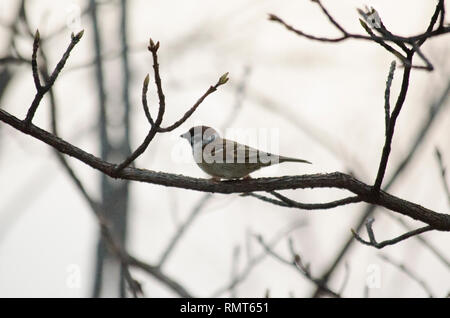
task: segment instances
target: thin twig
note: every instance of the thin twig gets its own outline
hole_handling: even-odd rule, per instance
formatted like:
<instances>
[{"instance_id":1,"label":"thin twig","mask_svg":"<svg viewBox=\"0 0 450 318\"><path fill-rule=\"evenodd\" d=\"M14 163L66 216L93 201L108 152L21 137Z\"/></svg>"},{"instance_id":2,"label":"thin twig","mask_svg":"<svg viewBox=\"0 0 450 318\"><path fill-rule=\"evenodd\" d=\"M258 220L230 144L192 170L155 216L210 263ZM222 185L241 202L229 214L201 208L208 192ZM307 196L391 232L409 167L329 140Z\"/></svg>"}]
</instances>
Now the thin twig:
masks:
<instances>
[{"instance_id":1,"label":"thin twig","mask_svg":"<svg viewBox=\"0 0 450 318\"><path fill-rule=\"evenodd\" d=\"M390 91L394 74L396 64L394 60L393 62L392 60L388 76L386 83L385 96L385 126L386 134L387 136L390 119Z\"/></svg>"},{"instance_id":2,"label":"thin twig","mask_svg":"<svg viewBox=\"0 0 450 318\"><path fill-rule=\"evenodd\" d=\"M358 196L353 196L342 199L329 202L325 203L301 203L290 199L274 191L268 192L283 202L287 204L288 207L297 208L308 210L318 210L335 208L336 207L354 203L358 203L364 200Z\"/></svg>"},{"instance_id":3,"label":"thin twig","mask_svg":"<svg viewBox=\"0 0 450 318\"><path fill-rule=\"evenodd\" d=\"M37 53L39 48L40 36L39 30L36 30L35 37L34 35L33 47L31 63L32 68L32 72L36 90L38 93L42 88L40 81L38 68L37 57Z\"/></svg>"},{"instance_id":4,"label":"thin twig","mask_svg":"<svg viewBox=\"0 0 450 318\"><path fill-rule=\"evenodd\" d=\"M266 202L283 207L296 208L307 210L317 210L328 209L353 203L364 201L357 196L353 196L338 200L330 202L324 203L301 203L290 199L274 191L268 192L281 200L273 199L259 194L253 193L245 193L240 196L249 196L254 197L262 201Z\"/></svg>"},{"instance_id":5,"label":"thin twig","mask_svg":"<svg viewBox=\"0 0 450 318\"><path fill-rule=\"evenodd\" d=\"M450 269L450 262L433 244L420 235L418 235L413 237L423 244L425 248L426 248L440 260L444 265ZM413 230L405 221L402 217L395 216L389 213L385 213L389 216L394 219L402 225L407 231L411 231Z\"/></svg>"},{"instance_id":6,"label":"thin twig","mask_svg":"<svg viewBox=\"0 0 450 318\"><path fill-rule=\"evenodd\" d=\"M352 229L352 233L357 240L363 244L374 247L380 249L386 246L396 244L411 237L433 230L433 226L427 226L408 232L393 239L387 240L380 242L376 242L374 231L373 233L372 225L375 220L374 218L369 218L366 222L366 227L369 237L369 241L362 239L356 231Z\"/></svg>"},{"instance_id":7,"label":"thin twig","mask_svg":"<svg viewBox=\"0 0 450 318\"><path fill-rule=\"evenodd\" d=\"M31 123L31 122L42 99L46 93L53 85L59 74L64 67L66 62L69 57L70 53L83 36L84 31L79 32L76 36L72 34L72 38L70 43L68 47L60 60L53 71L47 82L42 86L39 79L37 63L37 52L39 47L40 35L38 31L36 31L33 44L32 65L33 76L36 88L36 94L34 99L31 105L28 110L25 120L25 123L28 127Z\"/></svg>"},{"instance_id":8,"label":"thin twig","mask_svg":"<svg viewBox=\"0 0 450 318\"><path fill-rule=\"evenodd\" d=\"M145 151L157 133L157 129L160 125L162 121L165 110L165 97L162 88L161 78L160 78L157 52L161 43L158 42L155 44L152 39L150 39L148 49L151 52L153 60L153 65L155 80L159 101L159 108L157 117L156 122L152 126L142 144L128 157L120 164L116 167L114 173L117 174L129 165ZM149 76L147 75L144 81L143 88L143 95L146 94L148 86Z\"/></svg>"},{"instance_id":9,"label":"thin twig","mask_svg":"<svg viewBox=\"0 0 450 318\"><path fill-rule=\"evenodd\" d=\"M180 126L193 114L200 105L206 98L208 96L217 90L218 87L224 84L228 81L228 73L225 73L214 86L210 86L208 89L196 102L181 118L171 125L167 127L163 128L161 126L158 130L158 132L168 132L172 131Z\"/></svg>"},{"instance_id":10,"label":"thin twig","mask_svg":"<svg viewBox=\"0 0 450 318\"><path fill-rule=\"evenodd\" d=\"M155 80L159 102L159 108L156 120L153 120L149 111L146 96L148 88L149 78L148 74L143 82L142 101L145 114L151 126L149 132L141 145L127 158L115 168L114 175L118 175L122 170L128 166L146 150L153 139L158 132L168 132L174 130L187 120L195 111L202 102L212 93L216 91L218 87L224 84L228 81L228 72L221 76L217 83L209 88L189 110L185 113L183 117L170 126L165 128L160 128L165 110L165 96L163 92L159 68L157 52L160 46L159 41L155 44L152 39L150 39L148 49L151 53L153 58L153 65Z\"/></svg>"},{"instance_id":11,"label":"thin twig","mask_svg":"<svg viewBox=\"0 0 450 318\"><path fill-rule=\"evenodd\" d=\"M392 112L386 134L385 142L382 153L378 171L375 182L373 188L374 193L380 190L387 166L388 161L391 150L391 145L393 138L395 127L396 121L399 115L406 98L406 96L409 86L409 80L411 71L411 67L405 64L402 81L401 89L397 99L396 104ZM410 62L412 59L412 53L409 53L407 58Z\"/></svg>"}]
</instances>

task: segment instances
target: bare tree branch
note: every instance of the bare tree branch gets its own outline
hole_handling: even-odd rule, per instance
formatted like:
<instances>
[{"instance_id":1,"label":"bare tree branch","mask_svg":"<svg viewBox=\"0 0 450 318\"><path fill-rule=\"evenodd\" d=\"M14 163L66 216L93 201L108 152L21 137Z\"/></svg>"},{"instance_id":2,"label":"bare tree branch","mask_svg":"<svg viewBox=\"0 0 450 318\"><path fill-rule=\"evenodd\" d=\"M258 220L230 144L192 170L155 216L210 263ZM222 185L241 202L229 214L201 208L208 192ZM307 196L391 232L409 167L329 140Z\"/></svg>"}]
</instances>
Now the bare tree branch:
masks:
<instances>
[{"instance_id":1,"label":"bare tree branch","mask_svg":"<svg viewBox=\"0 0 450 318\"><path fill-rule=\"evenodd\" d=\"M444 265L450 269L450 262L434 245L423 237L423 236L418 235L413 237L423 244L425 248L426 248L440 260ZM411 231L413 230L405 221L402 217L398 216L395 216L389 213L387 213L387 215L394 219L402 225L406 230Z\"/></svg>"},{"instance_id":2,"label":"bare tree branch","mask_svg":"<svg viewBox=\"0 0 450 318\"><path fill-rule=\"evenodd\" d=\"M429 226L426 226L409 232L390 240L386 240L381 242L377 242L372 228L372 225L375 220L376 219L370 218L366 222L366 227L370 241L366 241L360 237L356 231L352 229L352 233L357 240L363 244L371 246L380 249L384 247L389 245L393 245L398 243L413 236L415 236L425 232L433 230L433 227Z\"/></svg>"},{"instance_id":3,"label":"bare tree branch","mask_svg":"<svg viewBox=\"0 0 450 318\"><path fill-rule=\"evenodd\" d=\"M36 94L34 100L29 108L24 122L27 126L31 124L31 122L42 99L45 94L53 85L59 74L64 67L65 64L70 55L70 53L83 36L84 31L79 32L76 36L72 34L71 42L63 56L56 66L54 70L46 83L43 87L40 82L39 77L37 65L37 53L39 46L40 36L39 31L36 31L33 46L32 62L32 66L33 76L36 88Z\"/></svg>"},{"instance_id":4,"label":"bare tree branch","mask_svg":"<svg viewBox=\"0 0 450 318\"><path fill-rule=\"evenodd\" d=\"M394 60L391 64L388 76L386 83L385 96L385 121L386 135L388 134L388 130L390 119L390 91L394 74L396 64Z\"/></svg>"},{"instance_id":5,"label":"bare tree branch","mask_svg":"<svg viewBox=\"0 0 450 318\"><path fill-rule=\"evenodd\" d=\"M399 115L405 100L409 85L409 79L411 71L411 66L405 66L403 74L401 89L395 106L390 117L389 124L386 130L386 137L385 142L382 153L378 171L375 182L374 187L374 191L376 192L380 190L387 166L387 164L391 150L391 145L394 133L396 121ZM410 62L412 59L412 54L409 54L407 57Z\"/></svg>"},{"instance_id":6,"label":"bare tree branch","mask_svg":"<svg viewBox=\"0 0 450 318\"><path fill-rule=\"evenodd\" d=\"M76 158L88 165L112 177L127 180L131 180L173 187L195 190L205 192L222 193L226 194L233 193L242 193L260 191L270 191L288 189L315 188L336 188L349 190L360 197L364 202L379 205L391 210L421 221L432 226L437 230L450 231L450 215L432 211L414 203L406 201L382 191L374 193L371 186L367 185L351 176L340 172L297 176L290 176L244 180L233 180L220 182L204 179L199 179L167 173L135 168L127 168L116 174L116 165L106 162L91 154L86 152L75 146L34 125L27 126L22 121L0 108L0 120L19 130L44 142L61 152Z\"/></svg>"},{"instance_id":7,"label":"bare tree branch","mask_svg":"<svg viewBox=\"0 0 450 318\"><path fill-rule=\"evenodd\" d=\"M370 240L369 245L378 246L392 244L384 242L398 242L411 236L431 230L450 231L450 215L429 210L419 205L406 201L382 191L381 187L387 166L396 122L405 100L408 89L413 57L416 52L424 60L429 68L431 64L418 48L425 40L438 35L450 32L450 28L444 26L445 9L442 0L440 0L426 33L406 38L394 35L382 27L375 30L383 35L378 37L368 28L369 37L347 33L326 10L319 0L315 0L332 24L344 34L341 38L325 39L307 35L289 26L272 14L271 19L281 23L298 34L316 40L336 42L350 38L372 40L395 54L396 50L384 42L391 42L397 45L406 53L406 57L401 58L405 66L401 88L393 113L389 115L390 108L388 98L385 102L386 124L386 137L374 186L368 185L351 176L339 172L309 175L216 182L142 169L127 167L145 151L157 133L170 131L178 127L190 116L209 94L228 80L227 73L221 77L215 87L211 86L195 105L190 108L180 120L165 128L161 128L165 107L165 97L162 90L157 53L159 45L150 40L149 50L152 54L156 86L158 91L159 107L157 118L153 121L147 105L146 96L149 78L144 81L143 94L143 107L151 126L147 136L139 148L118 166L84 151L58 137L55 129L53 134L46 131L32 124L32 120L41 100L54 83L69 56L70 52L82 36L82 32L72 36L72 41L62 58L43 86L40 82L36 61L39 42L39 33L35 35L32 59L32 70L37 92L24 121L0 109L0 120L20 131L46 143L62 154L71 156L100 171L106 176L118 179L144 182L205 192L230 193L250 193L256 191L270 192L279 200L274 200L275 204L291 207L328 208L350 203L363 202L380 206L426 223L425 227L405 234L393 240L377 243L371 227L371 223L367 225ZM328 203L307 205L294 201L273 191L286 189L327 188L346 189L356 195ZM158 267L136 262L111 238L111 246L124 264L138 266L157 277L161 274ZM294 262L284 261L295 266L306 276L312 279L308 267L304 265L290 243L291 251L294 256ZM111 236L105 224L99 216L99 221L105 236ZM321 290L326 286L326 279L314 280ZM172 284L173 289L182 295L186 290ZM385 96L390 95L389 89L391 84L388 79ZM434 29L439 13L440 19L438 28ZM167 278L162 278L167 284L171 284ZM282 257L272 254L282 261Z\"/></svg>"},{"instance_id":8,"label":"bare tree branch","mask_svg":"<svg viewBox=\"0 0 450 318\"><path fill-rule=\"evenodd\" d=\"M162 122L165 110L165 97L163 92L159 68L157 52L160 45L159 41L155 44L152 39L150 39L148 49L151 53L153 58L153 65L155 80L159 101L159 108L157 117L155 122L152 118L148 108L146 95L149 81L149 76L147 75L143 83L142 102L146 116L151 125L151 128L144 141L132 154L116 167L114 174L117 175L145 151L148 147L150 143L158 132L168 132L173 130L178 127L183 123L194 113L197 108L204 100L207 96L216 91L218 87L224 84L228 81L228 73L223 74L216 84L208 89L200 98L185 114L182 118L167 128L160 128Z\"/></svg>"},{"instance_id":9,"label":"bare tree branch","mask_svg":"<svg viewBox=\"0 0 450 318\"><path fill-rule=\"evenodd\" d=\"M362 202L362 199L358 196L353 196L342 199L329 202L325 203L303 203L297 202L286 197L274 191L269 192L277 198L283 202L287 204L288 207L297 208L308 210L317 210L328 209L349 204Z\"/></svg>"}]
</instances>

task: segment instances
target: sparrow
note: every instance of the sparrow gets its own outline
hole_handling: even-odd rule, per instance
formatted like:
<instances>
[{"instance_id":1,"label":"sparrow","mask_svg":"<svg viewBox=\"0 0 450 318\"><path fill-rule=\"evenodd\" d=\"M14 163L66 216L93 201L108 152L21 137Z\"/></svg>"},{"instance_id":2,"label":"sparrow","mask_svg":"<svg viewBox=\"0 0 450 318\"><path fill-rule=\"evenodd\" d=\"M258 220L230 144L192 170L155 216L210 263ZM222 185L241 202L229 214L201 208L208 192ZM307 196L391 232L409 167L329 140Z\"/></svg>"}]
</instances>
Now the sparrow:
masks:
<instances>
[{"instance_id":1,"label":"sparrow","mask_svg":"<svg viewBox=\"0 0 450 318\"><path fill-rule=\"evenodd\" d=\"M207 126L196 126L180 136L188 141L192 148L194 159L200 168L215 180L226 179L231 179L250 178L249 174L261 168L284 162L298 162L312 164L309 161L272 154L221 137L215 129Z\"/></svg>"}]
</instances>

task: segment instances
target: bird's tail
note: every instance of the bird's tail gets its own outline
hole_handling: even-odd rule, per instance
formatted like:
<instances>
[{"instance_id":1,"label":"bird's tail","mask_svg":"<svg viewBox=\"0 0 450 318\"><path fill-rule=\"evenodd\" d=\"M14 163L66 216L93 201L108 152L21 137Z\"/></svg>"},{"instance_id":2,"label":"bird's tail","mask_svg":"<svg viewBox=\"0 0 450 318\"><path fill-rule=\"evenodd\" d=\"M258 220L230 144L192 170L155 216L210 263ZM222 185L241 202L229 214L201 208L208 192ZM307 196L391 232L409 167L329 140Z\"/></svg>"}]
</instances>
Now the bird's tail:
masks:
<instances>
[{"instance_id":1,"label":"bird's tail","mask_svg":"<svg viewBox=\"0 0 450 318\"><path fill-rule=\"evenodd\" d=\"M298 162L312 164L311 162L306 160L294 158L281 156L280 155L279 160L280 163L285 162Z\"/></svg>"}]
</instances>

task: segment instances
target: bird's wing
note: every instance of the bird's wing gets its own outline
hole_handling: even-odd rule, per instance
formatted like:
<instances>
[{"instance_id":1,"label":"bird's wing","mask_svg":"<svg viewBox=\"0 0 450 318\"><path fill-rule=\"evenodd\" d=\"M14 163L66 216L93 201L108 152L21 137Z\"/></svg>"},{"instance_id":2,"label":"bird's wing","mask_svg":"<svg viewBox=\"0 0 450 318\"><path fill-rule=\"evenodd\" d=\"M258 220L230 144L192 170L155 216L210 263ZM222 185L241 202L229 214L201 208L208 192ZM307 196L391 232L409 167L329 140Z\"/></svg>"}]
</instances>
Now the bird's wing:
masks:
<instances>
[{"instance_id":1,"label":"bird's wing","mask_svg":"<svg viewBox=\"0 0 450 318\"><path fill-rule=\"evenodd\" d=\"M226 162L245 163L268 163L279 157L266 152L264 152L246 145L241 144L236 142L227 140L223 140L222 142L216 144L212 150L210 154L216 158L220 158Z\"/></svg>"}]
</instances>

